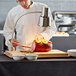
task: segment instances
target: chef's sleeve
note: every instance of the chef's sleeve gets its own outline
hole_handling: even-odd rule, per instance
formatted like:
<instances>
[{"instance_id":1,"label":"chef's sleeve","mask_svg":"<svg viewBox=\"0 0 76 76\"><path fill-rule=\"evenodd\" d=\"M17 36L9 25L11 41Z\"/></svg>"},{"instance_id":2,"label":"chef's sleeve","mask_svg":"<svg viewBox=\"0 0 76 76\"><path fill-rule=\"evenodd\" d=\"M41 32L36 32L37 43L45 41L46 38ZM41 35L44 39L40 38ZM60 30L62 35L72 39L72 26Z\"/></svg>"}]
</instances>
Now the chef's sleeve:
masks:
<instances>
[{"instance_id":1,"label":"chef's sleeve","mask_svg":"<svg viewBox=\"0 0 76 76\"><path fill-rule=\"evenodd\" d=\"M53 35L57 30L55 23L55 21L54 21L50 10L49 12L49 16L51 16L51 26L45 27L44 26L44 31L40 34L45 38L43 39L50 40L51 39Z\"/></svg>"},{"instance_id":2,"label":"chef's sleeve","mask_svg":"<svg viewBox=\"0 0 76 76\"><path fill-rule=\"evenodd\" d=\"M9 40L10 39L12 38L12 34L14 29L13 25L14 27L14 23L13 18L9 12L8 15L6 19L4 27L3 32L5 39L6 43L5 41L6 45L6 47L7 45L9 49L11 46L11 44Z\"/></svg>"}]
</instances>

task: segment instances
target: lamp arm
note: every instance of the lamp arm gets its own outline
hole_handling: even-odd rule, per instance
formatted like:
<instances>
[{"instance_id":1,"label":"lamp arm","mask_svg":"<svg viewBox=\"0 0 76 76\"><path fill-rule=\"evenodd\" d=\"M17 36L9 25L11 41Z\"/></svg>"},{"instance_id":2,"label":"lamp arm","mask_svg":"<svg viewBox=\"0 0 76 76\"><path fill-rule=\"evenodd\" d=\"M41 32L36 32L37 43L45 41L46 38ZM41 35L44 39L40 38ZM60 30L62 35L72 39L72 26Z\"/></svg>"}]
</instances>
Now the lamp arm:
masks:
<instances>
[{"instance_id":1,"label":"lamp arm","mask_svg":"<svg viewBox=\"0 0 76 76\"><path fill-rule=\"evenodd\" d=\"M34 13L32 14L37 13L43 13L40 11L34 11L36 12L32 12L26 13L20 16L17 20L15 24L14 29L12 33L11 45L11 51L13 51L13 47L12 42L13 44L13 38L16 27L18 21L25 15L31 14Z\"/></svg>"}]
</instances>

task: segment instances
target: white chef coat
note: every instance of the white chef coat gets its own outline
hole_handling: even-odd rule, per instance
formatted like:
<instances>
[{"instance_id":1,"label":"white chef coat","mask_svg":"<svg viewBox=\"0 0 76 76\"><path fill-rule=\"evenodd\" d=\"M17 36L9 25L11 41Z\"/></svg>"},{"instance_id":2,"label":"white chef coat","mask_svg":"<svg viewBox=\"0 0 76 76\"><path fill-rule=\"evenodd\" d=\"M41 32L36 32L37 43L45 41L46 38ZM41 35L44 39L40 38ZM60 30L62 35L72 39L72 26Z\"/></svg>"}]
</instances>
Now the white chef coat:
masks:
<instances>
[{"instance_id":1,"label":"white chef coat","mask_svg":"<svg viewBox=\"0 0 76 76\"><path fill-rule=\"evenodd\" d=\"M17 37L16 35L17 39L20 43L25 45L26 44L32 43L35 38L36 34L41 34L44 38L44 39L48 40L53 37L51 36L55 33L53 32L56 32L56 28L55 23L53 19L50 11L49 10L49 14L51 17L51 27L42 27L38 26L39 16L42 14L40 13L34 13L33 15L33 13L26 15L25 14L22 18L21 16L24 14L31 12L39 12L40 11L41 12L42 11L42 7L44 6L48 6L47 5L37 2L33 2L33 3L29 9L24 9L21 5L17 5L17 6L10 10L10 12L9 12L7 17L6 20L4 27L4 34L6 41L6 45L9 47L10 46L9 39L13 38L12 37L13 30L15 29L14 26L15 28L16 21L17 23L16 27ZM17 22L17 19L19 21Z\"/></svg>"}]
</instances>

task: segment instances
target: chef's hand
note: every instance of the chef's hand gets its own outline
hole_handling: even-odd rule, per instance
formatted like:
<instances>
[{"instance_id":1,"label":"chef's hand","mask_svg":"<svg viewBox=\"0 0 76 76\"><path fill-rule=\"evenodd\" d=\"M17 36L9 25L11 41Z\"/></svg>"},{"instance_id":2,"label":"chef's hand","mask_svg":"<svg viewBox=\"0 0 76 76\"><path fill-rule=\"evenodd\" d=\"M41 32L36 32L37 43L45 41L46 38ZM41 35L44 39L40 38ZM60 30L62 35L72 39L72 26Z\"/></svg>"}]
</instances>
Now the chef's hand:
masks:
<instances>
[{"instance_id":1,"label":"chef's hand","mask_svg":"<svg viewBox=\"0 0 76 76\"><path fill-rule=\"evenodd\" d=\"M8 40L11 42L11 40L12 40L12 44L14 48L15 47L19 45L20 44L16 39L12 39Z\"/></svg>"},{"instance_id":2,"label":"chef's hand","mask_svg":"<svg viewBox=\"0 0 76 76\"><path fill-rule=\"evenodd\" d=\"M37 34L35 37L35 39L41 40L45 38L40 34Z\"/></svg>"}]
</instances>

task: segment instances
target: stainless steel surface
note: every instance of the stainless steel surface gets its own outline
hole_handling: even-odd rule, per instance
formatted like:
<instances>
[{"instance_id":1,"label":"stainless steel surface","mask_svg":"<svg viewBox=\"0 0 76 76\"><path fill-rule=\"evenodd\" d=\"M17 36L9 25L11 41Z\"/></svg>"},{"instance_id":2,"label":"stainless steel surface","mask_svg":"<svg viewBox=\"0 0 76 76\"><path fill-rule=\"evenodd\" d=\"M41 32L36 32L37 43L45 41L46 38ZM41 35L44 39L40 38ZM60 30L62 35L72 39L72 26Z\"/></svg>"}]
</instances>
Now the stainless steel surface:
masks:
<instances>
[{"instance_id":1,"label":"stainless steel surface","mask_svg":"<svg viewBox=\"0 0 76 76\"><path fill-rule=\"evenodd\" d=\"M72 21L71 17L66 17L66 15L63 19L64 24L67 24L68 25L72 23Z\"/></svg>"},{"instance_id":2,"label":"stainless steel surface","mask_svg":"<svg viewBox=\"0 0 76 76\"><path fill-rule=\"evenodd\" d=\"M72 30L72 27L60 27L59 26L58 31L62 31L67 32Z\"/></svg>"},{"instance_id":3,"label":"stainless steel surface","mask_svg":"<svg viewBox=\"0 0 76 76\"><path fill-rule=\"evenodd\" d=\"M64 31L69 33L70 35L70 33L73 34L75 33L75 30L72 30L76 28L76 12L62 11L59 12L55 12L54 15L55 23L58 28L56 29L59 31Z\"/></svg>"},{"instance_id":4,"label":"stainless steel surface","mask_svg":"<svg viewBox=\"0 0 76 76\"><path fill-rule=\"evenodd\" d=\"M66 32L70 34L76 34L76 26L74 25L61 25L58 27L58 31L62 31Z\"/></svg>"},{"instance_id":5,"label":"stainless steel surface","mask_svg":"<svg viewBox=\"0 0 76 76\"><path fill-rule=\"evenodd\" d=\"M49 16L49 11L51 10L47 7L43 7L41 16L40 16L39 20L39 24L37 24L41 27L46 27L51 26L51 16Z\"/></svg>"}]
</instances>

